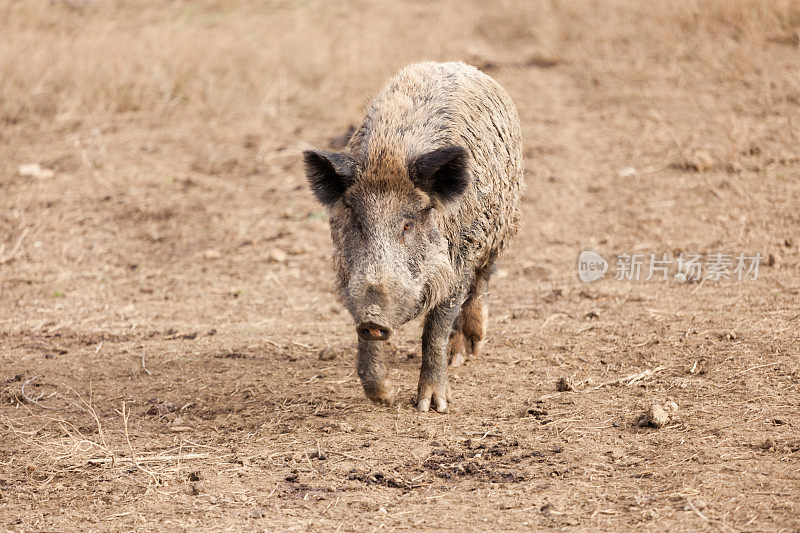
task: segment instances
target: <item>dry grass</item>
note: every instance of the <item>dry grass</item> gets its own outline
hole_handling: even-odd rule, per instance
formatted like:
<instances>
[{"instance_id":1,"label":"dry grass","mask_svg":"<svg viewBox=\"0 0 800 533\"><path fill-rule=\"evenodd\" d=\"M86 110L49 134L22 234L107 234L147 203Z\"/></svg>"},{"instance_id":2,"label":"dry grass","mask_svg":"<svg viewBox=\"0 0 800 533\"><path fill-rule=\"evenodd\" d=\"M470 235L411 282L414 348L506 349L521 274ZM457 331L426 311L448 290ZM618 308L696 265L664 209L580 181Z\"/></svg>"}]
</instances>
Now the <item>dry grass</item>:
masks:
<instances>
[{"instance_id":1,"label":"dry grass","mask_svg":"<svg viewBox=\"0 0 800 533\"><path fill-rule=\"evenodd\" d=\"M624 77L662 78L681 83L746 81L766 90L762 95L765 105L800 91L797 74L763 58L775 55L766 45L771 42L796 43L800 24L800 6L793 0L672 2L655 5L613 1L596 10L591 2L499 2L486 14L477 3L450 2L432 7L421 2L387 2L374 6L320 2L177 2L147 1L131 3L34 0L23 2L5 1L0 7L0 30L5 37L0 54L0 116L5 123L83 116L87 114L143 111L194 116L218 120L244 120L283 131L298 119L329 121L339 112L317 96L325 93L330 101L346 102L349 113L391 72L412 60L462 58L480 62L523 62L538 58L584 64L588 73L612 71ZM447 13L447 24L441 24L438 13Z\"/></svg>"}]
</instances>

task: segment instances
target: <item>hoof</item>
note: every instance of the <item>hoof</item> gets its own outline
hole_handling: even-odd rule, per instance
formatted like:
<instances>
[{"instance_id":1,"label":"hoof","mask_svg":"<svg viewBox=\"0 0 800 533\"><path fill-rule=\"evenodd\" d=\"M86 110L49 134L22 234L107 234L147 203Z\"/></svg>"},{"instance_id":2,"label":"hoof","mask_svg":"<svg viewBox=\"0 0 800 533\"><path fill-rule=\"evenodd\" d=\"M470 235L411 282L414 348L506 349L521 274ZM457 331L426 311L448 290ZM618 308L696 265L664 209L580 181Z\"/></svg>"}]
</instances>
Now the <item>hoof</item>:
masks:
<instances>
[{"instance_id":1,"label":"hoof","mask_svg":"<svg viewBox=\"0 0 800 533\"><path fill-rule=\"evenodd\" d=\"M394 404L397 391L386 382L385 381L377 384L364 385L365 394L374 403L385 406L390 406Z\"/></svg>"},{"instance_id":2,"label":"hoof","mask_svg":"<svg viewBox=\"0 0 800 533\"><path fill-rule=\"evenodd\" d=\"M443 413L448 411L449 392L446 386L444 387L421 381L419 386L416 404L417 408L420 412L426 412L433 408L436 412Z\"/></svg>"}]
</instances>

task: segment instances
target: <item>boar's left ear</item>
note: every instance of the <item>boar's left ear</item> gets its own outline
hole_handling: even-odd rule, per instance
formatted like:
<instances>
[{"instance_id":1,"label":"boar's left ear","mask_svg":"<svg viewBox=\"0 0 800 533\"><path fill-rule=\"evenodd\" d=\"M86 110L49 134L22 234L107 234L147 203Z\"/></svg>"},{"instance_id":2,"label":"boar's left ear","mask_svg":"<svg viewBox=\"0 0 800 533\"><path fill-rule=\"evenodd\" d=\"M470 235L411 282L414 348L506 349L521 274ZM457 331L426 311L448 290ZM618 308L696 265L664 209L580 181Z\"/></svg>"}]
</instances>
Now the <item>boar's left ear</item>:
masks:
<instances>
[{"instance_id":1,"label":"boar's left ear","mask_svg":"<svg viewBox=\"0 0 800 533\"><path fill-rule=\"evenodd\" d=\"M346 190L352 184L357 162L350 154L338 152L332 152L320 150L308 150L303 152L306 174L312 191L318 201L325 206L331 206Z\"/></svg>"},{"instance_id":2,"label":"boar's left ear","mask_svg":"<svg viewBox=\"0 0 800 533\"><path fill-rule=\"evenodd\" d=\"M411 179L417 187L437 198L443 203L448 203L458 198L464 191L469 183L468 158L468 152L462 146L450 146L420 155L409 163L409 174Z\"/></svg>"}]
</instances>

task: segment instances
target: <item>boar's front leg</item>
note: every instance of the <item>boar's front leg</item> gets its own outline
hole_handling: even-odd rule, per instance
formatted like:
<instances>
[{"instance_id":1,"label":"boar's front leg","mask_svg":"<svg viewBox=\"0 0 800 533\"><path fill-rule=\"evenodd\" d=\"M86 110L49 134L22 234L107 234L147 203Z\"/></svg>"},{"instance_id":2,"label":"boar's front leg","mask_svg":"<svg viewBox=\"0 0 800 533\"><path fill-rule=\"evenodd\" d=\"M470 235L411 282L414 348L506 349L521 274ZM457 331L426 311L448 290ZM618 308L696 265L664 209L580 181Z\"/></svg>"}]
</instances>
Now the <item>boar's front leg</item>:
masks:
<instances>
[{"instance_id":1,"label":"boar's front leg","mask_svg":"<svg viewBox=\"0 0 800 533\"><path fill-rule=\"evenodd\" d=\"M390 386L386 378L387 370L384 360L383 353L387 343L383 341L374 341L358 340L358 351L357 372L362 383L366 396L373 401L386 405L391 405L394 400L396 391Z\"/></svg>"},{"instance_id":2,"label":"boar's front leg","mask_svg":"<svg viewBox=\"0 0 800 533\"><path fill-rule=\"evenodd\" d=\"M417 400L417 408L425 413L431 406L438 412L446 411L449 398L448 382L447 378L448 360L447 348L449 336L466 296L463 294L445 301L432 309L426 317L423 330L422 343L422 363L419 380Z\"/></svg>"}]
</instances>

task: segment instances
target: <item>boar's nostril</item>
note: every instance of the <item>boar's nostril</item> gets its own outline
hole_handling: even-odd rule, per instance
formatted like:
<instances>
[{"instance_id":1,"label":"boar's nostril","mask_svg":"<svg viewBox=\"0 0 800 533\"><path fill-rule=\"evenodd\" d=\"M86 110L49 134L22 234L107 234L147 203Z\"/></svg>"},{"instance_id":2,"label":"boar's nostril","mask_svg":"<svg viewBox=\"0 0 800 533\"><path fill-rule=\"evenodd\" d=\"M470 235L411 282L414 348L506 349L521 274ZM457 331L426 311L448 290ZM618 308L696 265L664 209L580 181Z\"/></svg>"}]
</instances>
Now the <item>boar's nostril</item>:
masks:
<instances>
[{"instance_id":1,"label":"boar's nostril","mask_svg":"<svg viewBox=\"0 0 800 533\"><path fill-rule=\"evenodd\" d=\"M360 339L370 341L386 341L391 335L391 330L389 327L372 322L363 322L357 328L357 332Z\"/></svg>"}]
</instances>

